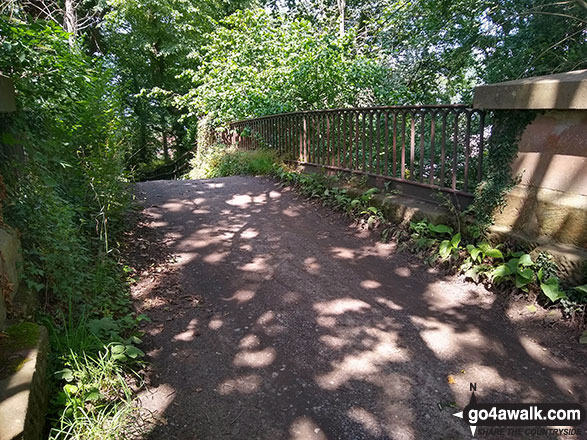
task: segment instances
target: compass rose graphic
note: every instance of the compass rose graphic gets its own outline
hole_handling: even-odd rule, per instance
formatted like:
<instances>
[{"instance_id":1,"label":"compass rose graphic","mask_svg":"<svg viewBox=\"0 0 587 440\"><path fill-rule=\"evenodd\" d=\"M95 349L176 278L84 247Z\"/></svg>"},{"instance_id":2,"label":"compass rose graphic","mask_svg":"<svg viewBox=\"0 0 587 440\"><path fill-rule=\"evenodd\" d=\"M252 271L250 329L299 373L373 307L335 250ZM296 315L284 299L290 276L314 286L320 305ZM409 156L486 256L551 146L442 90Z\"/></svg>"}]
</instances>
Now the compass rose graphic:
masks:
<instances>
[{"instance_id":1,"label":"compass rose graphic","mask_svg":"<svg viewBox=\"0 0 587 440\"><path fill-rule=\"evenodd\" d=\"M453 416L463 419L465 419L464 415L468 410L468 409L473 407L477 405L477 402L474 391L472 394L469 403L465 408L464 410L453 414ZM469 426L473 437L474 437L477 429L477 426L469 423ZM468 421L468 416L467 418L467 423Z\"/></svg>"}]
</instances>

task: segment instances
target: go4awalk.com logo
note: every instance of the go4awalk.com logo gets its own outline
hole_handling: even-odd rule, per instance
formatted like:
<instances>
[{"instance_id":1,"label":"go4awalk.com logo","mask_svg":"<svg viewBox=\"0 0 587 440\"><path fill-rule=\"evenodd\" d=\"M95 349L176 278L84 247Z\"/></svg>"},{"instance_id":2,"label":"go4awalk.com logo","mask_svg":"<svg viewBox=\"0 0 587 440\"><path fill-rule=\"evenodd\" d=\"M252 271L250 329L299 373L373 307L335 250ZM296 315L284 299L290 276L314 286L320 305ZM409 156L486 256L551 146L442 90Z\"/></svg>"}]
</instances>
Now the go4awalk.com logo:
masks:
<instances>
[{"instance_id":1,"label":"go4awalk.com logo","mask_svg":"<svg viewBox=\"0 0 587 440\"><path fill-rule=\"evenodd\" d=\"M475 396L476 384L469 384L472 392L470 402L463 410L452 415L464 420L470 427L472 435L515 436L550 435L554 436L563 435L575 435L580 437L584 431L580 426L586 420L586 410L580 403L479 403Z\"/></svg>"}]
</instances>

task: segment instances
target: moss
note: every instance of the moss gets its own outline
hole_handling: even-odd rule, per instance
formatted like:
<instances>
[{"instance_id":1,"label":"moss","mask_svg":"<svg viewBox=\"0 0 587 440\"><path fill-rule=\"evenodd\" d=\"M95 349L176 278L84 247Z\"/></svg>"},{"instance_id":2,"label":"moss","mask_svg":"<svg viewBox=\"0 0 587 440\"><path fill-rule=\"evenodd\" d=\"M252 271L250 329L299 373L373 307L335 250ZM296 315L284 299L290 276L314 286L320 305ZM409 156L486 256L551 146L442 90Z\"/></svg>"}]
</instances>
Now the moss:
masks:
<instances>
[{"instance_id":1,"label":"moss","mask_svg":"<svg viewBox=\"0 0 587 440\"><path fill-rule=\"evenodd\" d=\"M39 337L39 328L36 323L24 322L7 328L5 331L7 337L0 341L0 347L4 347L6 343L9 347L13 347L17 349L21 348L31 348L36 345Z\"/></svg>"},{"instance_id":2,"label":"moss","mask_svg":"<svg viewBox=\"0 0 587 440\"><path fill-rule=\"evenodd\" d=\"M28 350L36 346L39 338L39 327L33 323L20 323L7 328L0 340L0 380L1 380L20 370L31 359L28 359Z\"/></svg>"}]
</instances>

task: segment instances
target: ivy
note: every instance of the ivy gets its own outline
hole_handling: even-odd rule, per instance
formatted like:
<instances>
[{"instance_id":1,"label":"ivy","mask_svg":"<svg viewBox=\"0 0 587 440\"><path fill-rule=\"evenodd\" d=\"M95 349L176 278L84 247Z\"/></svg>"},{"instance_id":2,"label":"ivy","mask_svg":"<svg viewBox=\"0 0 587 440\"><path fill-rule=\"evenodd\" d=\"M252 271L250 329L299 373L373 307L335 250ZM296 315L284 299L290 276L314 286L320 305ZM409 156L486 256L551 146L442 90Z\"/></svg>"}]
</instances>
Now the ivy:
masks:
<instances>
[{"instance_id":1,"label":"ivy","mask_svg":"<svg viewBox=\"0 0 587 440\"><path fill-rule=\"evenodd\" d=\"M516 183L516 179L512 176L510 166L518 153L518 143L525 129L535 118L537 114L536 111L520 110L518 111L495 111L492 132L488 142L488 151L486 162L485 178L476 189L474 202L467 211L474 213L476 222L482 229L486 229L493 224L495 213L505 207L506 201L506 195Z\"/></svg>"}]
</instances>

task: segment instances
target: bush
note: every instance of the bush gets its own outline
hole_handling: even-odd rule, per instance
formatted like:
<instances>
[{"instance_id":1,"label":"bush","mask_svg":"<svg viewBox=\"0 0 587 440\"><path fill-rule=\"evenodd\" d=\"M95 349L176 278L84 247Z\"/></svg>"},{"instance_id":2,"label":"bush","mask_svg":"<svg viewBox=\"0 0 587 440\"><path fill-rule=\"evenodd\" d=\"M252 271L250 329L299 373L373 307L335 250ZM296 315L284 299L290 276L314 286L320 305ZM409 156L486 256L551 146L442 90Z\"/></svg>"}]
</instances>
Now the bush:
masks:
<instances>
[{"instance_id":1,"label":"bush","mask_svg":"<svg viewBox=\"0 0 587 440\"><path fill-rule=\"evenodd\" d=\"M277 154L273 150L265 149L260 149L249 151L243 151L235 149L228 149L223 145L215 145L206 152L197 156L192 162L192 170L189 175L191 179L206 178L223 177L235 175L267 175L272 173L275 164L278 160Z\"/></svg>"}]
</instances>

